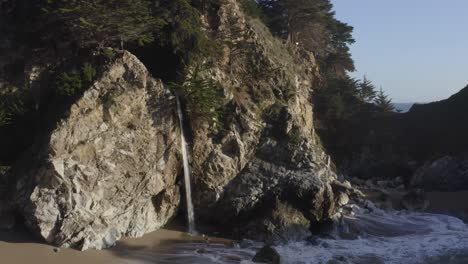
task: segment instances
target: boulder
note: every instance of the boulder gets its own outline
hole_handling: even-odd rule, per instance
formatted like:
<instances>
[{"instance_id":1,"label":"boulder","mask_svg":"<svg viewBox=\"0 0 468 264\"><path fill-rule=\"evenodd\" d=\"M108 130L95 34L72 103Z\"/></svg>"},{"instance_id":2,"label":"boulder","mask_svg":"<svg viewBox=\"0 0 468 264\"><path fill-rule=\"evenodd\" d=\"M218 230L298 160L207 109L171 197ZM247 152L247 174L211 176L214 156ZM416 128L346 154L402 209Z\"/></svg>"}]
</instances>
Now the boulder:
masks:
<instances>
[{"instance_id":1,"label":"boulder","mask_svg":"<svg viewBox=\"0 0 468 264\"><path fill-rule=\"evenodd\" d=\"M429 205L429 201L426 195L423 190L419 189L414 189L416 190L412 190L407 193L402 197L401 204L405 209L413 211L416 210L425 210Z\"/></svg>"},{"instance_id":2,"label":"boulder","mask_svg":"<svg viewBox=\"0 0 468 264\"><path fill-rule=\"evenodd\" d=\"M3 204L2 206L2 201L0 201L0 230L11 230L15 227L16 221L15 214L14 216L14 211L10 210L9 208L5 208Z\"/></svg>"},{"instance_id":3,"label":"boulder","mask_svg":"<svg viewBox=\"0 0 468 264\"><path fill-rule=\"evenodd\" d=\"M174 216L179 205L180 193L175 179L181 167L178 159L180 134L176 117L174 100L161 82L152 78L143 64L134 56L127 52L122 52L113 60L95 83L70 107L68 115L63 119L38 148L23 157L15 167L14 172L17 178L15 198L16 206L24 217L27 227L47 242L62 247L76 247L83 250L90 248L98 249L110 247L122 236L137 237L160 228Z\"/></svg>"},{"instance_id":4,"label":"boulder","mask_svg":"<svg viewBox=\"0 0 468 264\"><path fill-rule=\"evenodd\" d=\"M302 170L292 170L265 161L257 160L249 166L226 187L224 195L213 207L211 217L221 224L237 237L247 237L258 240L265 240L271 242L297 240L302 239L310 235L309 229L311 224L326 220L335 210L334 194L326 176L312 169Z\"/></svg>"},{"instance_id":5,"label":"boulder","mask_svg":"<svg viewBox=\"0 0 468 264\"><path fill-rule=\"evenodd\" d=\"M254 257L252 260L253 262L258 263L279 264L285 263L281 256L280 255L276 250L276 249L270 246L264 246Z\"/></svg>"},{"instance_id":6,"label":"boulder","mask_svg":"<svg viewBox=\"0 0 468 264\"><path fill-rule=\"evenodd\" d=\"M421 188L427 191L451 191L468 190L468 159L446 156L432 162L427 163L416 171L411 179L410 186L414 188Z\"/></svg>"}]
</instances>

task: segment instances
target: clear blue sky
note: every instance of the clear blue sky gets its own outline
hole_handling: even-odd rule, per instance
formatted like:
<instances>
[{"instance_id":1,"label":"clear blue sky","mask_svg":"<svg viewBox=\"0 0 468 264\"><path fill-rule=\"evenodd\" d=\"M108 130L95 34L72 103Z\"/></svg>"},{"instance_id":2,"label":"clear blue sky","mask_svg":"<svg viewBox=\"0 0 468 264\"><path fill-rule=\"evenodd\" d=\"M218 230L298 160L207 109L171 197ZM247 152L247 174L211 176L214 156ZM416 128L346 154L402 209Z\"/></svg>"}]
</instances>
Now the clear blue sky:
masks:
<instances>
[{"instance_id":1,"label":"clear blue sky","mask_svg":"<svg viewBox=\"0 0 468 264\"><path fill-rule=\"evenodd\" d=\"M357 72L351 74L356 77L362 77L365 73L376 85L381 86L395 102L426 102L444 99L457 92L468 84L468 0L332 0L337 18L353 26L356 42L352 47L352 53L356 64Z\"/></svg>"}]
</instances>

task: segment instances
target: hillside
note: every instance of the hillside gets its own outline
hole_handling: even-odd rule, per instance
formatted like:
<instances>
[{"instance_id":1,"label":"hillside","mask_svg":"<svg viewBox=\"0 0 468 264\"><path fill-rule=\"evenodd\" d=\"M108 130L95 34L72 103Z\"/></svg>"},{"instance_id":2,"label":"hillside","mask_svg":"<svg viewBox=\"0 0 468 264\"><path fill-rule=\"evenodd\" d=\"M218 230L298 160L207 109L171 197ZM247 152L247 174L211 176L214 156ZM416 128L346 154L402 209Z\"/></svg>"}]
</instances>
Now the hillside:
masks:
<instances>
[{"instance_id":1,"label":"hillside","mask_svg":"<svg viewBox=\"0 0 468 264\"><path fill-rule=\"evenodd\" d=\"M395 113L384 115L367 117L363 116L358 120L354 120L353 126L349 126L343 142L352 142L339 145L331 152L336 153L337 160L340 168L356 176L367 178L380 177L387 177L394 178L400 176L409 180L415 170L426 163L434 161L447 155L454 156L465 156L468 152L468 140L466 136L468 132L468 104L468 86L446 100L425 104L416 104L406 113Z\"/></svg>"},{"instance_id":2,"label":"hillside","mask_svg":"<svg viewBox=\"0 0 468 264\"><path fill-rule=\"evenodd\" d=\"M437 158L443 155L461 155L468 152L468 123L468 86L446 100L425 104L415 104L408 113L400 117L402 133L406 133L407 137L403 137L402 141L415 151L415 158L422 159L426 159Z\"/></svg>"},{"instance_id":3,"label":"hillside","mask_svg":"<svg viewBox=\"0 0 468 264\"><path fill-rule=\"evenodd\" d=\"M258 5L246 5L244 1L159 1L156 9L148 0L124 1L116 6L108 1L39 1L27 6L25 1L5 1L4 17L13 27L29 29L31 35L17 29L2 46L1 54L12 54L14 49L20 55L0 57L1 114L5 117L0 124L0 163L5 166L0 177L0 188L7 190L0 198L1 214L17 214L32 233L51 244L82 249L110 247L123 236L139 236L161 228L185 209L181 153L184 149L181 143L182 130L189 144L190 182L198 227L203 230L205 225L230 238L252 238L269 241L280 239L284 234L305 237L332 217L343 203L337 198L347 195L351 187L337 188L337 178L328 156L316 134L311 93L322 83L322 64L326 59L336 69L341 69L338 62L330 59L338 52L347 54L350 28L334 19L330 6L311 1L315 9L299 7L301 12L319 12L322 20L303 21L321 28L321 34L335 34L334 42L310 47L298 46L266 26L263 20L251 13ZM183 123L178 127L175 96L180 97ZM322 47L320 57L314 55L313 49ZM295 27L293 36L301 36ZM19 19L18 14L26 15L27 19ZM19 65L12 74L12 65Z\"/></svg>"}]
</instances>

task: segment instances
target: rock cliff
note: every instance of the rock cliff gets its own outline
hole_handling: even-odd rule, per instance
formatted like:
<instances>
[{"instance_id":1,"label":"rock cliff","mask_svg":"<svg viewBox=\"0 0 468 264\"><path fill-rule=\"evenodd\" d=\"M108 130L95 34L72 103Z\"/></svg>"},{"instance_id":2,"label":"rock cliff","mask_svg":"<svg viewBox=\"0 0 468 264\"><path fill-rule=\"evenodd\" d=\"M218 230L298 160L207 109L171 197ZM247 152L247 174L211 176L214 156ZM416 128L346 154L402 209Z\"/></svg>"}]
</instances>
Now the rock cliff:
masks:
<instances>
[{"instance_id":1,"label":"rock cliff","mask_svg":"<svg viewBox=\"0 0 468 264\"><path fill-rule=\"evenodd\" d=\"M233 57L229 45L223 45L223 59L211 64L206 74L220 85L223 94L221 119L228 120L222 128L201 119L192 118L185 124L190 130L192 178L197 222L203 225L210 225L230 236L269 240L300 238L309 235L311 227L329 220L338 205L343 205L335 174L329 156L325 153L315 132L311 99L314 86L321 80L313 54L274 38L260 21L245 17L236 0L223 1L215 15L217 23L206 23L207 29L222 40L234 18L243 35L239 39L244 48ZM143 64L129 52L122 52L110 62L96 82L70 107L69 112L53 130L45 142L38 142L38 147L27 152L12 170L17 178L15 195L16 206L23 216L28 227L48 242L61 246L73 246L81 249L110 247L122 236L139 236L162 227L173 217L180 206L180 187L177 178L181 171L179 132L174 99L161 81L153 78Z\"/></svg>"},{"instance_id":2,"label":"rock cliff","mask_svg":"<svg viewBox=\"0 0 468 264\"><path fill-rule=\"evenodd\" d=\"M190 124L193 132L193 159L195 190L195 203L200 217L209 222L225 227L234 234L267 239L281 237L294 226L307 230L310 224L320 222L328 218L334 211L334 194L330 184L337 177L328 165L328 158L315 136L311 95L314 83L319 81L318 67L312 54L303 53L298 49L273 38L265 27L257 20L245 18L236 1L226 1L219 11L220 23L216 30L220 36L231 26L229 17L238 17L238 26L245 31L242 40L250 50L239 54L233 58L218 62L211 71L218 82L222 84L225 97L223 105L235 114L232 122L220 138L211 137L206 124L194 121ZM259 68L259 72L255 72L255 68L248 68L249 61ZM246 81L245 76L252 74L257 75ZM229 47L225 47L225 53L229 54Z\"/></svg>"},{"instance_id":3,"label":"rock cliff","mask_svg":"<svg viewBox=\"0 0 468 264\"><path fill-rule=\"evenodd\" d=\"M24 217L27 226L50 243L62 246L74 246L84 250L88 248L102 248L111 246L122 236L141 236L146 233L159 229L174 215L178 207L180 195L176 180L180 165L178 159L179 132L174 114L174 101L161 82L152 78L142 63L128 52L124 52L108 66L101 78L93 84L76 103L71 106L69 114L51 134L47 142L38 151L26 156L19 164L16 173L19 179L16 185L16 203Z\"/></svg>"}]
</instances>

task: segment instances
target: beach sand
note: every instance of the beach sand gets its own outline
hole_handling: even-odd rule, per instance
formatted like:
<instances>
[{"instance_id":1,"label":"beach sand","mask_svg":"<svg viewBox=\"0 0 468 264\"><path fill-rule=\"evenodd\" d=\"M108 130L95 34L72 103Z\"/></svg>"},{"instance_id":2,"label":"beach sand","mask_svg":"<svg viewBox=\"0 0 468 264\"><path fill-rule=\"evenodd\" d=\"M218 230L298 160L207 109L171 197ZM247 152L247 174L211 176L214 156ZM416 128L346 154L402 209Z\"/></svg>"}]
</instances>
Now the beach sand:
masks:
<instances>
[{"instance_id":1,"label":"beach sand","mask_svg":"<svg viewBox=\"0 0 468 264\"><path fill-rule=\"evenodd\" d=\"M42 243L34 238L24 229L18 229L14 231L0 231L0 264L28 264L32 263L37 264L108 264L148 263L151 260L157 261L159 255L170 255L175 247L172 245L189 245L206 243L206 237L194 236L179 231L164 229L148 234L141 238L125 238L118 242L116 246L110 249L80 251L72 249L60 249L55 253L56 248L52 246ZM233 241L217 238L209 238L212 244L218 243L218 245L230 245Z\"/></svg>"}]
</instances>

